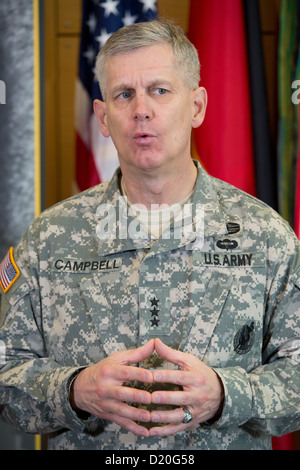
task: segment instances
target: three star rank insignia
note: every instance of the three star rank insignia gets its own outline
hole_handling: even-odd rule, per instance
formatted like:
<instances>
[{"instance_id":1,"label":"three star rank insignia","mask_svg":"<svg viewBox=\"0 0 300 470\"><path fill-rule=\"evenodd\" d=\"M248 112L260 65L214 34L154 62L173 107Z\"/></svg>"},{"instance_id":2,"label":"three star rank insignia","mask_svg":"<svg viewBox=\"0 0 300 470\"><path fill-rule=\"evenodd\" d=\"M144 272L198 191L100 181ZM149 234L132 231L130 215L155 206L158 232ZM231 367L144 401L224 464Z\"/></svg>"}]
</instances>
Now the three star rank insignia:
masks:
<instances>
[{"instance_id":1,"label":"three star rank insignia","mask_svg":"<svg viewBox=\"0 0 300 470\"><path fill-rule=\"evenodd\" d=\"M159 299L156 299L155 295L152 300L151 298L150 300L152 309L150 310L151 314L151 320L150 318L151 326L151 327L155 327L154 326L158 327L158 324L160 320L158 317L158 313L160 310L158 309L158 305Z\"/></svg>"}]
</instances>

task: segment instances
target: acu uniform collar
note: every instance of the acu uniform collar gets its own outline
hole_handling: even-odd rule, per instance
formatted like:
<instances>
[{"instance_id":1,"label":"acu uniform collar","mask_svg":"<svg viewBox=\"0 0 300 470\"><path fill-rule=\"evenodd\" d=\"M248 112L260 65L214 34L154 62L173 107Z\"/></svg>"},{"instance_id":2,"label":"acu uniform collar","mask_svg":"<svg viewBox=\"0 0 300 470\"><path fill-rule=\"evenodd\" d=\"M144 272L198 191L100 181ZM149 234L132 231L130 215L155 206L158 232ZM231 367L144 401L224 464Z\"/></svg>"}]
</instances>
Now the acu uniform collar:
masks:
<instances>
[{"instance_id":1,"label":"acu uniform collar","mask_svg":"<svg viewBox=\"0 0 300 470\"><path fill-rule=\"evenodd\" d=\"M102 196L98 198L98 205L96 210L97 226L97 235L99 242L99 247L98 251L99 255L105 255L140 249L148 249L153 254L172 250L185 245L190 244L190 249L193 249L192 244L197 242L197 236L203 239L211 237L223 236L229 233L228 227L226 223L226 219L214 181L203 169L198 161L194 161L198 171L198 175L195 187L190 202L192 211L191 229L195 235L192 238L183 236L176 240L172 234L176 229L176 222L171 224L169 239L162 236L157 241L153 243L148 233L139 225L138 230L141 234L141 238L133 238L128 235L128 227L135 227L136 221L128 215L126 200L122 195L119 187L119 183L121 172L120 168L118 168ZM198 218L201 211L203 218L203 232L197 235L197 228L199 224Z\"/></svg>"}]
</instances>

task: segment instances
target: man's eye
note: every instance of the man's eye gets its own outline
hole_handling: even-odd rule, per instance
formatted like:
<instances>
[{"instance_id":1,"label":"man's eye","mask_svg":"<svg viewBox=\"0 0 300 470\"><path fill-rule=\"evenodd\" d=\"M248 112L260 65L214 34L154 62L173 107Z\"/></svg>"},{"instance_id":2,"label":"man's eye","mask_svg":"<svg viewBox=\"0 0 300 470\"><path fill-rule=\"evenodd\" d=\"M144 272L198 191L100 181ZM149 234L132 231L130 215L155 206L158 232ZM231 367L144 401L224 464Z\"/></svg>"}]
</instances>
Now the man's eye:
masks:
<instances>
[{"instance_id":1,"label":"man's eye","mask_svg":"<svg viewBox=\"0 0 300 470\"><path fill-rule=\"evenodd\" d=\"M162 95L166 94L167 92L167 90L162 88L157 88L155 91L157 94Z\"/></svg>"},{"instance_id":2,"label":"man's eye","mask_svg":"<svg viewBox=\"0 0 300 470\"><path fill-rule=\"evenodd\" d=\"M126 99L127 99L131 96L129 92L122 92L121 94L120 92L119 98Z\"/></svg>"}]
</instances>

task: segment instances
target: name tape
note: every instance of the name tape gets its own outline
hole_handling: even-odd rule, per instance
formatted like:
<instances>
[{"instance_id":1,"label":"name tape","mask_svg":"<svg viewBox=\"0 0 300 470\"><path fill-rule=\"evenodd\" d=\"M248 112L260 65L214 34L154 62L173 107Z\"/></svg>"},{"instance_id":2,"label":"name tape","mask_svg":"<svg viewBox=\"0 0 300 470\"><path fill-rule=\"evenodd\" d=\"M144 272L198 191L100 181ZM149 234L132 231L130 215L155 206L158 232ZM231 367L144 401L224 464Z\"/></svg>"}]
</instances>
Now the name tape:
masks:
<instances>
[{"instance_id":1,"label":"name tape","mask_svg":"<svg viewBox=\"0 0 300 470\"><path fill-rule=\"evenodd\" d=\"M57 259L53 262L52 271L68 273L72 273L85 274L94 272L105 271L119 270L121 267L121 259L108 259L92 260L70 259Z\"/></svg>"}]
</instances>

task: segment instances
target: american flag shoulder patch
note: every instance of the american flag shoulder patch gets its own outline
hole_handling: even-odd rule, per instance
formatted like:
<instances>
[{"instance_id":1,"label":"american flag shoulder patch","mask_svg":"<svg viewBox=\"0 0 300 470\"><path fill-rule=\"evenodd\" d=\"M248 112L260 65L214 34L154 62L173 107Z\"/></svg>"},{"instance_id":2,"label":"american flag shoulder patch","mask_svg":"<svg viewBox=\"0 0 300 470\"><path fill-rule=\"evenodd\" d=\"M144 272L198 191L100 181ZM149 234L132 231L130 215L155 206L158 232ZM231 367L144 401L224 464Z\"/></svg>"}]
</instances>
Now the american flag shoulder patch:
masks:
<instances>
[{"instance_id":1,"label":"american flag shoulder patch","mask_svg":"<svg viewBox=\"0 0 300 470\"><path fill-rule=\"evenodd\" d=\"M13 248L11 247L0 265L0 283L2 288L4 292L7 292L14 283L18 278L20 274L20 272L14 260L13 255Z\"/></svg>"}]
</instances>

